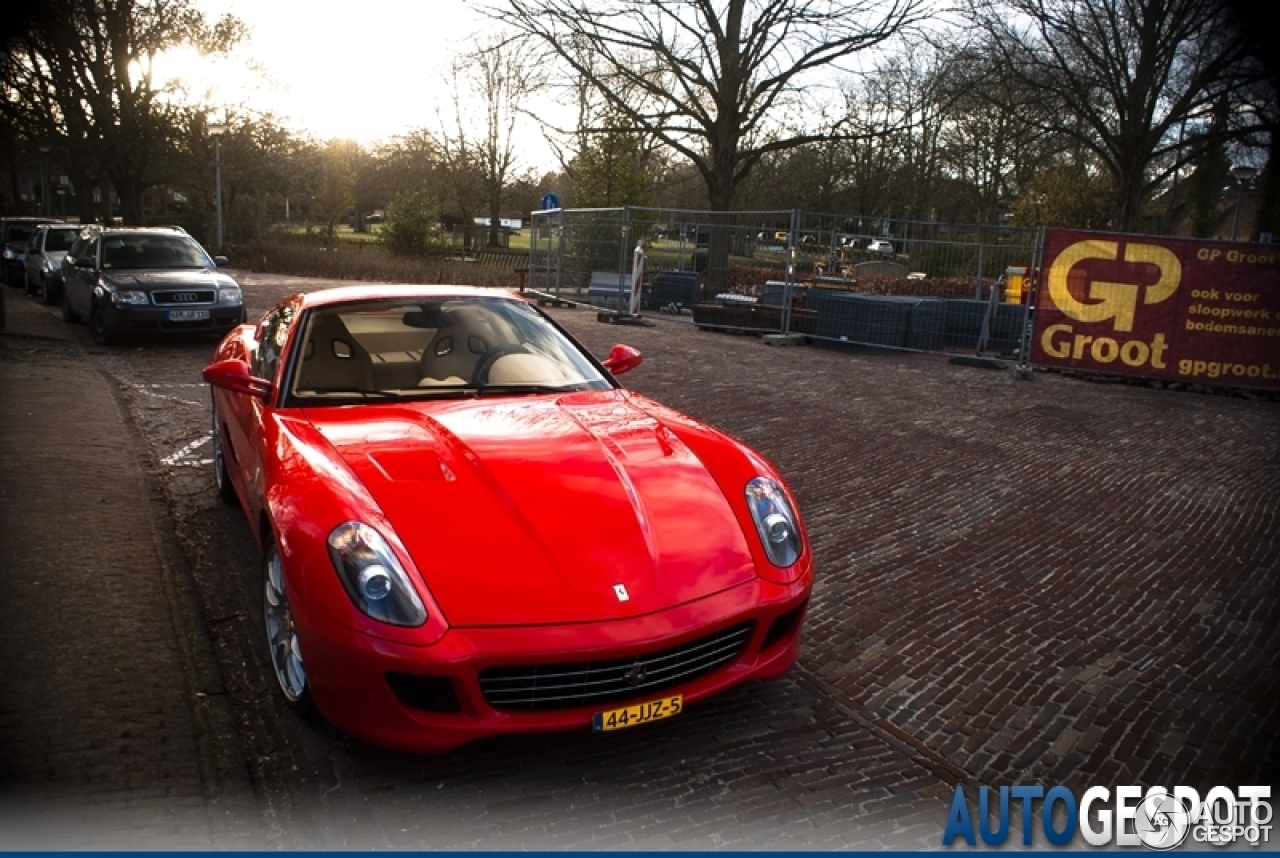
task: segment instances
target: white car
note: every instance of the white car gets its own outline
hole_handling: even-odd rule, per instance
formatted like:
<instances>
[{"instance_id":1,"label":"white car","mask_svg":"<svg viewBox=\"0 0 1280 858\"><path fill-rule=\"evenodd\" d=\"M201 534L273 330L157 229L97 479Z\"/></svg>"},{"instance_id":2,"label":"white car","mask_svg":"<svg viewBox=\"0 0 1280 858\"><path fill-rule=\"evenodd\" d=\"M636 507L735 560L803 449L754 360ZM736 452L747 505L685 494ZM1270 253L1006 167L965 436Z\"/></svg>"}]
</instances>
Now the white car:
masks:
<instances>
[{"instance_id":1,"label":"white car","mask_svg":"<svg viewBox=\"0 0 1280 858\"><path fill-rule=\"evenodd\" d=\"M886 240L870 240L865 249L869 252L892 254L894 251L892 243Z\"/></svg>"},{"instance_id":2,"label":"white car","mask_svg":"<svg viewBox=\"0 0 1280 858\"><path fill-rule=\"evenodd\" d=\"M61 261L77 238L80 230L78 224L41 224L36 227L26 248L24 258L25 293L29 296L38 295L44 304L52 304L60 300L62 286Z\"/></svg>"}]
</instances>

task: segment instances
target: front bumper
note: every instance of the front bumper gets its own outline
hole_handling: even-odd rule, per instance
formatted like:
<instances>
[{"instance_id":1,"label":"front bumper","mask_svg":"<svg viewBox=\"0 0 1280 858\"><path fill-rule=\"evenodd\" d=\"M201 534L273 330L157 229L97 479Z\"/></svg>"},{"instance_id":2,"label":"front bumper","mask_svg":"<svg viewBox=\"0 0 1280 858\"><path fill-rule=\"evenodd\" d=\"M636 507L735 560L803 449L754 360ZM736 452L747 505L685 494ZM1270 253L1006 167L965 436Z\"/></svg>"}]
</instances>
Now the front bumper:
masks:
<instances>
[{"instance_id":1,"label":"front bumper","mask_svg":"<svg viewBox=\"0 0 1280 858\"><path fill-rule=\"evenodd\" d=\"M117 304L108 300L102 301L103 315L107 328L113 334L124 335L203 333L223 335L244 322L246 315L243 304L200 305L189 307L159 307L151 305ZM204 319L188 320L175 319L173 313L191 311L207 311L208 317Z\"/></svg>"},{"instance_id":2,"label":"front bumper","mask_svg":"<svg viewBox=\"0 0 1280 858\"><path fill-rule=\"evenodd\" d=\"M809 594L808 584L777 585L757 580L686 605L644 617L604 623L561 626L450 629L434 646L416 647L393 643L342 627L294 605L295 618L312 693L320 712L337 727L372 744L410 752L443 752L479 738L510 734L590 729L595 712L678 693L688 705L752 679L779 679L799 656L799 634ZM490 705L478 677L487 668L541 664L551 665L632 658L677 646L743 623L752 623L751 635L737 658L708 674L671 688L624 702L542 711L511 711ZM405 674L421 680L417 694L403 682Z\"/></svg>"}]
</instances>

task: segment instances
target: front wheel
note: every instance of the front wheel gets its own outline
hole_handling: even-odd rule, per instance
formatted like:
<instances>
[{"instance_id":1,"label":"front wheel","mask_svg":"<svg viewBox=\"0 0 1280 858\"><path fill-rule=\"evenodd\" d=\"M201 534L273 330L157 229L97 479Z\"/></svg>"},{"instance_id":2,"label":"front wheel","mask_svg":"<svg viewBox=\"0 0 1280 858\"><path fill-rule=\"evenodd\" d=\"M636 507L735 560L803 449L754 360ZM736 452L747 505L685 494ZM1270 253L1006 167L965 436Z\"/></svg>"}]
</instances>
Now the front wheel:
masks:
<instances>
[{"instance_id":1,"label":"front wheel","mask_svg":"<svg viewBox=\"0 0 1280 858\"><path fill-rule=\"evenodd\" d=\"M36 294L37 290L30 277L24 268L23 276L24 292L27 297L32 297Z\"/></svg>"},{"instance_id":2,"label":"front wheel","mask_svg":"<svg viewBox=\"0 0 1280 858\"><path fill-rule=\"evenodd\" d=\"M221 500L229 504L236 504L237 498L235 490L228 473L220 437L217 413L215 409L212 418L213 461L217 491Z\"/></svg>"},{"instance_id":3,"label":"front wheel","mask_svg":"<svg viewBox=\"0 0 1280 858\"><path fill-rule=\"evenodd\" d=\"M90 328L93 341L100 346L108 346L113 344L117 338L109 328L100 305L94 304L90 311Z\"/></svg>"},{"instance_id":4,"label":"front wheel","mask_svg":"<svg viewBox=\"0 0 1280 858\"><path fill-rule=\"evenodd\" d=\"M41 278L40 296L42 303L46 305L53 305L57 300L57 293L52 284L50 277L46 276Z\"/></svg>"},{"instance_id":5,"label":"front wheel","mask_svg":"<svg viewBox=\"0 0 1280 858\"><path fill-rule=\"evenodd\" d=\"M61 307L61 316L64 322L71 323L79 322L79 315L71 306L67 292L64 287L62 296Z\"/></svg>"},{"instance_id":6,"label":"front wheel","mask_svg":"<svg viewBox=\"0 0 1280 858\"><path fill-rule=\"evenodd\" d=\"M312 698L287 591L287 584L281 556L273 538L269 538L264 554L263 565L264 600L263 604L266 633L272 667L279 686L289 706L300 715L311 717L316 712Z\"/></svg>"}]
</instances>

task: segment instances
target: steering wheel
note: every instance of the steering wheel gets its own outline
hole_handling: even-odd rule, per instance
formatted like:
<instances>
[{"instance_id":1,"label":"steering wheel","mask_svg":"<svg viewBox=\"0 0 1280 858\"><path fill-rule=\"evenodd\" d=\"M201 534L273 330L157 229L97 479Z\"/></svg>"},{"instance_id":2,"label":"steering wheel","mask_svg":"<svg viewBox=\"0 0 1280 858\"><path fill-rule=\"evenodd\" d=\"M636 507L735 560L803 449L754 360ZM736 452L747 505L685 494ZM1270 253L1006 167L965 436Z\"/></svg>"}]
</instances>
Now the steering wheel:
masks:
<instances>
[{"instance_id":1,"label":"steering wheel","mask_svg":"<svg viewBox=\"0 0 1280 858\"><path fill-rule=\"evenodd\" d=\"M495 347L488 350L477 361L472 377L472 385L480 386L488 383L488 375L494 364L502 357L515 354L526 354L530 353L528 349L520 345L509 345Z\"/></svg>"}]
</instances>

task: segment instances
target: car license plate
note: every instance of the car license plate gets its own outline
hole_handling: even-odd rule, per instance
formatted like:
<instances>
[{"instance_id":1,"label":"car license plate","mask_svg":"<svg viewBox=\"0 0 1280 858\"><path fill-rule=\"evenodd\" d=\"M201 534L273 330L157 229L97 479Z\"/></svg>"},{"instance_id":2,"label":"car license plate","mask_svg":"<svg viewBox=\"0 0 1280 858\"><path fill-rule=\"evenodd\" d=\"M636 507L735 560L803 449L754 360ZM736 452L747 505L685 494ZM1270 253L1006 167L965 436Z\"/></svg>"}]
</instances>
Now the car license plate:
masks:
<instances>
[{"instance_id":1,"label":"car license plate","mask_svg":"<svg viewBox=\"0 0 1280 858\"><path fill-rule=\"evenodd\" d=\"M593 728L596 732L617 730L671 717L682 712L682 694L645 702L617 709L596 713L593 718Z\"/></svg>"},{"instance_id":2,"label":"car license plate","mask_svg":"<svg viewBox=\"0 0 1280 858\"><path fill-rule=\"evenodd\" d=\"M167 320L174 322L199 321L208 320L210 316L209 310L172 310L167 312Z\"/></svg>"}]
</instances>

